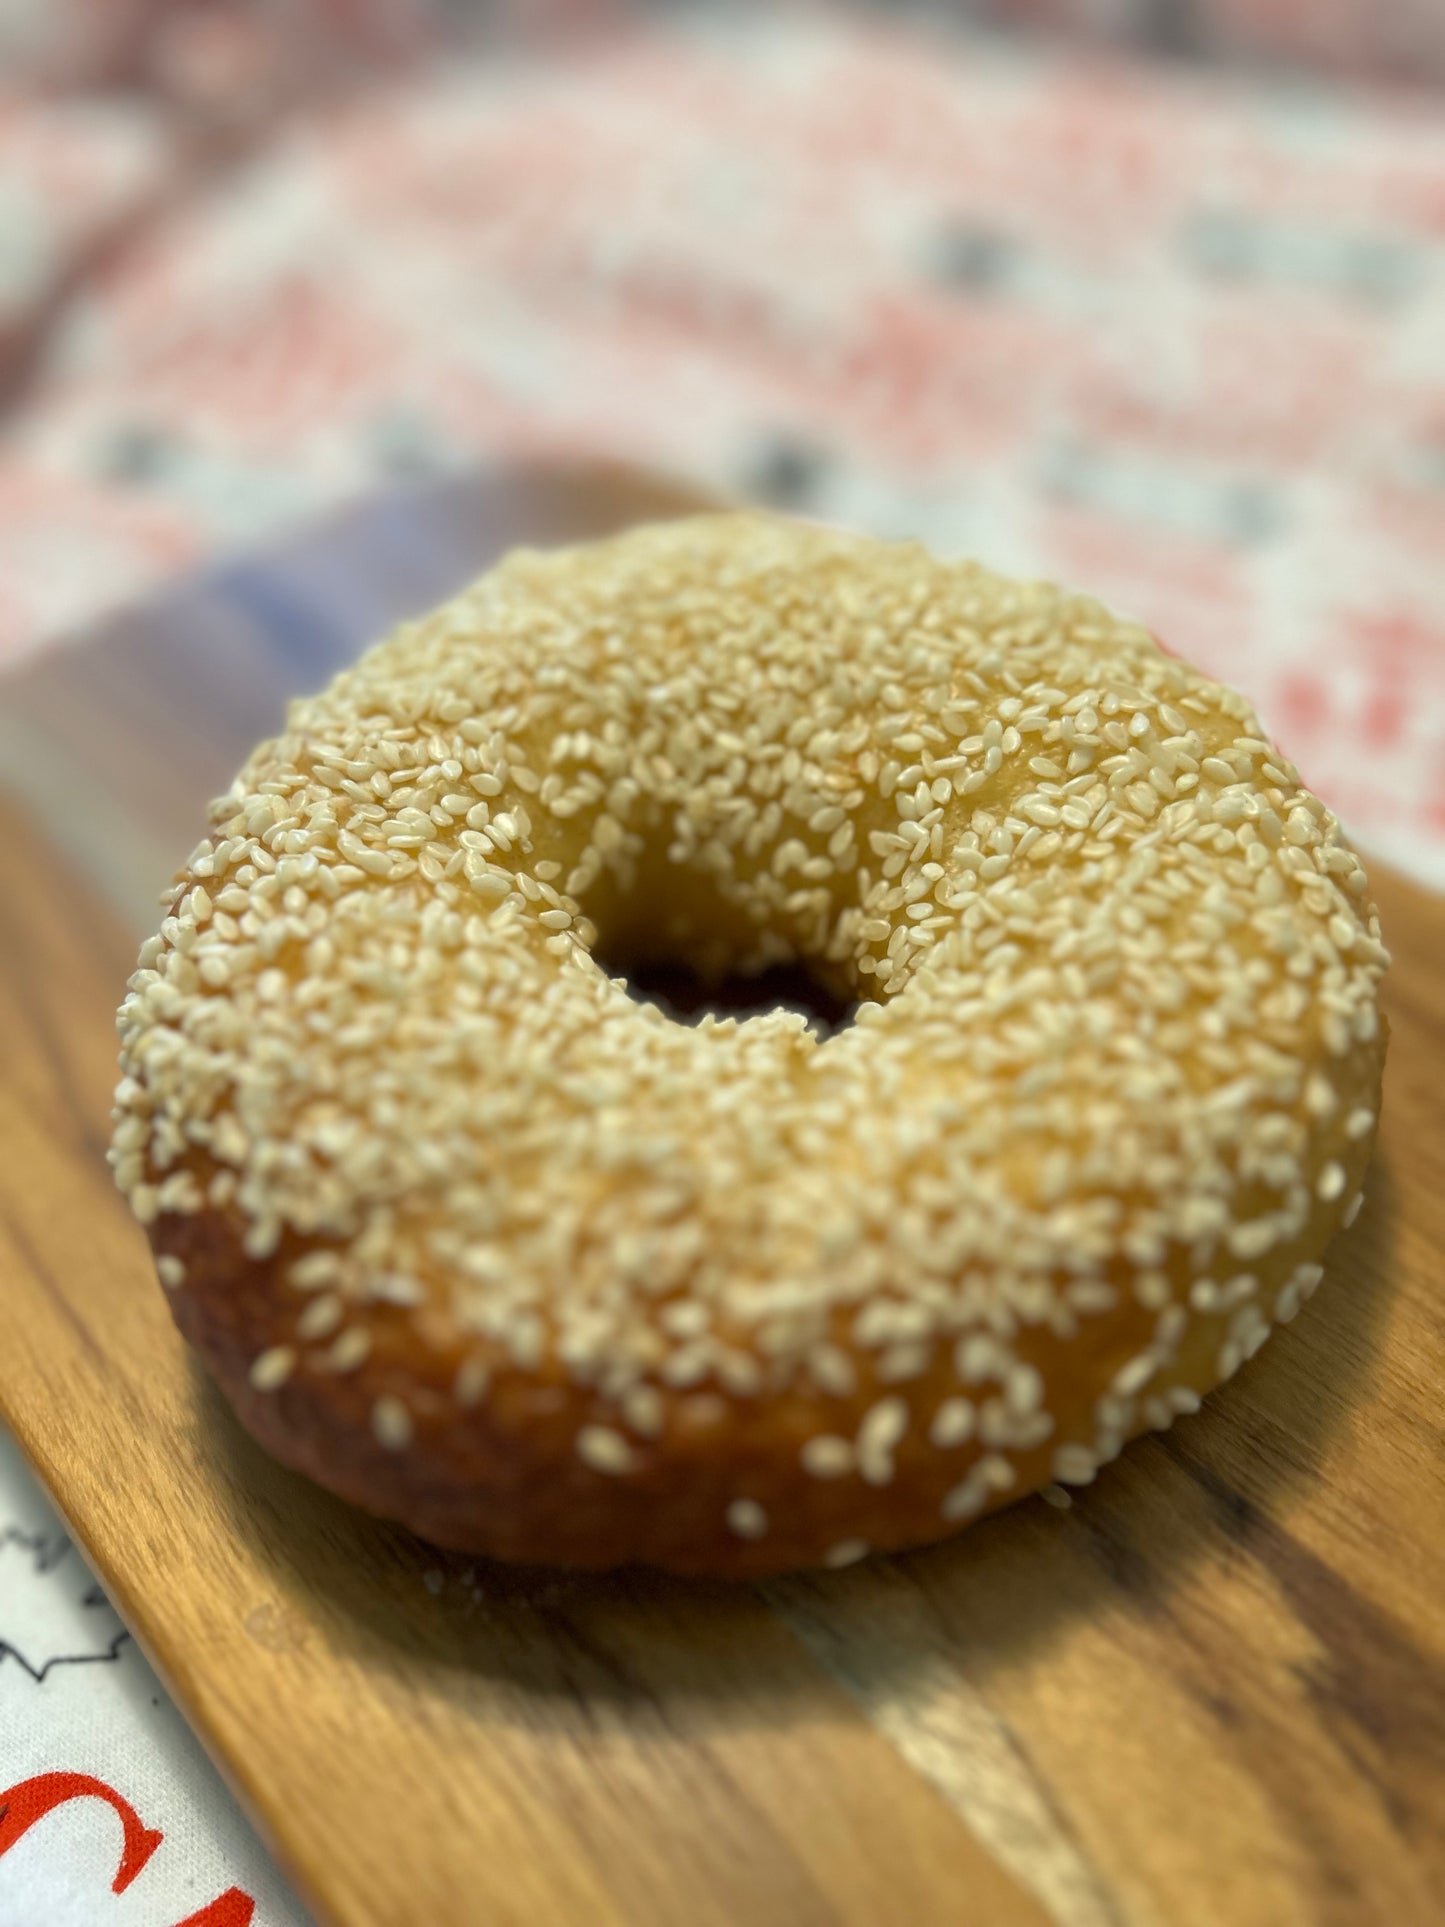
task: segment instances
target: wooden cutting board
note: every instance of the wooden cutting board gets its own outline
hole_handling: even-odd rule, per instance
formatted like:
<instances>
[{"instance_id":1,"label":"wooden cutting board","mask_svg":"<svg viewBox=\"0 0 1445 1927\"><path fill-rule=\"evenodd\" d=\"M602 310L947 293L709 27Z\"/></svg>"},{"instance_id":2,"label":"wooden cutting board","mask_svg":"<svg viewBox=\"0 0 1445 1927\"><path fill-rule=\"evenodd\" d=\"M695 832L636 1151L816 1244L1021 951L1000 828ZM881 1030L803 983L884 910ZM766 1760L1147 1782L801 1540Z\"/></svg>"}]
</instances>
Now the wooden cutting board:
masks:
<instances>
[{"instance_id":1,"label":"wooden cutting board","mask_svg":"<svg viewBox=\"0 0 1445 1927\"><path fill-rule=\"evenodd\" d=\"M1376 874L1395 970L1383 1145L1365 1214L1333 1250L1327 1282L1301 1316L1196 1418L1134 1446L1065 1512L1034 1498L938 1549L756 1588L512 1572L443 1555L356 1513L270 1463L241 1433L175 1336L145 1250L104 1170L115 1005L157 886L195 838L200 803L277 720L283 695L319 682L392 616L439 596L515 539L555 539L686 504L686 496L622 475L530 476L440 488L352 514L293 548L211 574L0 686L0 1109L0 1407L111 1595L319 1920L343 1927L691 1927L1063 1923L1064 1927L1425 1923L1445 1917L1445 1150L1438 1095L1445 1081L1445 902Z\"/></svg>"}]
</instances>

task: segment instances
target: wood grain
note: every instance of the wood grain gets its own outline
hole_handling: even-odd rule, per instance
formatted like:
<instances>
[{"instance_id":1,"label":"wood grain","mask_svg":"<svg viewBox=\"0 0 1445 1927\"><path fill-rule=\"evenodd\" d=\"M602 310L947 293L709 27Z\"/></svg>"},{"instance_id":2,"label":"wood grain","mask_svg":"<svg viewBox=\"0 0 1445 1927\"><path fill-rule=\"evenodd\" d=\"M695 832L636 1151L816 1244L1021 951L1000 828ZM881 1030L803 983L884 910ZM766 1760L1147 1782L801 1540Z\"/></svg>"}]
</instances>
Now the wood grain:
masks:
<instances>
[{"instance_id":1,"label":"wood grain","mask_svg":"<svg viewBox=\"0 0 1445 1927\"><path fill-rule=\"evenodd\" d=\"M188 630L135 618L101 683L99 642L1 688L0 762L31 808L0 802L0 1407L132 1627L319 1918L340 1927L688 1923L1061 1922L1067 1927L1426 1922L1445 1916L1445 1293L1445 1151L1438 1100L1445 1066L1445 905L1386 875L1376 879L1395 967L1383 1147L1365 1214L1333 1251L1326 1283L1300 1317L1197 1417L1134 1447L1065 1513L1034 1499L931 1551L749 1591L630 1575L581 1579L468 1565L363 1518L266 1460L239 1431L175 1337L143 1244L103 1171L115 1005L155 875L136 851L183 852L231 736L285 689L330 673L320 654L264 653L261 625L221 599ZM507 529L483 489L410 599L441 592L462 550L478 566ZM116 737L149 749L107 761L87 748L118 687ZM583 520L538 482L530 523L556 533ZM33 826L39 815L82 862L66 863ZM606 514L634 513L627 488L608 484ZM354 647L366 595L332 644ZM240 722L215 690L244 692Z\"/></svg>"}]
</instances>

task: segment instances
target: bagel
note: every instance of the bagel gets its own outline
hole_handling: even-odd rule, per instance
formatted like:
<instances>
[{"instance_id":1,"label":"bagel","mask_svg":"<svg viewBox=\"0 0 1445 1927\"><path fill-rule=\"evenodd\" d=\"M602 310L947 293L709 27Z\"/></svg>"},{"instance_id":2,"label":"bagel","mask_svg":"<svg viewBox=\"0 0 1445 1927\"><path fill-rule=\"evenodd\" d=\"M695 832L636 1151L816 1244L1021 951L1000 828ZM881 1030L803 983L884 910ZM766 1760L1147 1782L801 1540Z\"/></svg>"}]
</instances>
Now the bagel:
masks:
<instances>
[{"instance_id":1,"label":"bagel","mask_svg":"<svg viewBox=\"0 0 1445 1927\"><path fill-rule=\"evenodd\" d=\"M1329 1237L1358 1210L1378 1116L1385 1040L1376 997L1388 961L1360 862L1248 706L1085 596L762 514L666 522L572 550L515 553L455 600L377 646L256 750L176 881L124 1001L112 1163L153 1248L175 1318L258 1440L330 1489L443 1545L513 1560L755 1575L927 1542L1048 1482L1084 1483L1136 1433L1194 1411L1316 1287ZM712 986L787 964L850 1016L832 1029L790 1008L683 1021L628 988L668 966Z\"/></svg>"}]
</instances>

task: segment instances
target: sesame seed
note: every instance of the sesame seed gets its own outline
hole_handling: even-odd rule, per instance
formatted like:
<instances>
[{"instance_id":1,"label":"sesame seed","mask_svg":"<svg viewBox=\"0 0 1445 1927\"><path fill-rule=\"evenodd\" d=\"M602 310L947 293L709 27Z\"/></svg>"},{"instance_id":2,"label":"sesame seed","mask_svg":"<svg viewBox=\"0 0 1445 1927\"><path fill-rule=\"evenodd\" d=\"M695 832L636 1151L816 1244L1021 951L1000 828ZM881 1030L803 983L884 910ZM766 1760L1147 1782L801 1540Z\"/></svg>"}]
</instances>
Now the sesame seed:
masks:
<instances>
[{"instance_id":1,"label":"sesame seed","mask_svg":"<svg viewBox=\"0 0 1445 1927\"><path fill-rule=\"evenodd\" d=\"M1135 1396L1158 1370L1160 1361L1151 1353L1146 1352L1129 1361L1116 1374L1111 1387L1117 1396L1128 1399Z\"/></svg>"},{"instance_id":2,"label":"sesame seed","mask_svg":"<svg viewBox=\"0 0 1445 1927\"><path fill-rule=\"evenodd\" d=\"M1231 1228L1227 1235L1228 1248L1237 1256L1247 1261L1261 1257L1277 1242L1278 1230L1274 1222L1268 1218L1240 1223Z\"/></svg>"},{"instance_id":3,"label":"sesame seed","mask_svg":"<svg viewBox=\"0 0 1445 1927\"><path fill-rule=\"evenodd\" d=\"M1055 1480L1064 1485L1086 1485L1092 1482L1098 1469L1098 1461L1094 1454L1080 1444L1068 1443L1056 1449L1053 1456L1052 1469Z\"/></svg>"},{"instance_id":4,"label":"sesame seed","mask_svg":"<svg viewBox=\"0 0 1445 1927\"><path fill-rule=\"evenodd\" d=\"M831 1569L841 1569L857 1563L868 1556L870 1549L868 1543L860 1539L848 1539L835 1544L827 1550L824 1556L824 1565Z\"/></svg>"},{"instance_id":5,"label":"sesame seed","mask_svg":"<svg viewBox=\"0 0 1445 1927\"><path fill-rule=\"evenodd\" d=\"M156 1268L159 1279L166 1290L173 1291L182 1287L186 1280L186 1269L183 1261L171 1254L160 1254L156 1260Z\"/></svg>"},{"instance_id":6,"label":"sesame seed","mask_svg":"<svg viewBox=\"0 0 1445 1927\"><path fill-rule=\"evenodd\" d=\"M895 1396L880 1401L869 1410L860 1425L856 1445L856 1454L859 1470L868 1484L886 1485L893 1477L893 1453L908 1427L908 1407L903 1398Z\"/></svg>"},{"instance_id":7,"label":"sesame seed","mask_svg":"<svg viewBox=\"0 0 1445 1927\"><path fill-rule=\"evenodd\" d=\"M1290 1281L1302 1299L1309 1299L1324 1277L1324 1267L1317 1263L1308 1263L1297 1268Z\"/></svg>"},{"instance_id":8,"label":"sesame seed","mask_svg":"<svg viewBox=\"0 0 1445 1927\"><path fill-rule=\"evenodd\" d=\"M293 1349L284 1345L267 1348L253 1361L249 1373L249 1380L254 1389L264 1392L276 1390L290 1377L297 1363L297 1355Z\"/></svg>"},{"instance_id":9,"label":"sesame seed","mask_svg":"<svg viewBox=\"0 0 1445 1927\"><path fill-rule=\"evenodd\" d=\"M630 1429L642 1437L651 1438L660 1435L664 1425L666 1408L663 1396L654 1386L640 1385L627 1392L622 1405L623 1415Z\"/></svg>"},{"instance_id":10,"label":"sesame seed","mask_svg":"<svg viewBox=\"0 0 1445 1927\"><path fill-rule=\"evenodd\" d=\"M974 1407L970 1401L962 1397L950 1397L941 1403L935 1413L929 1429L929 1439L934 1446L943 1450L952 1449L965 1443L971 1437L974 1426Z\"/></svg>"},{"instance_id":11,"label":"sesame seed","mask_svg":"<svg viewBox=\"0 0 1445 1927\"><path fill-rule=\"evenodd\" d=\"M372 1431L378 1443L389 1451L402 1451L412 1442L415 1430L413 1418L406 1404L397 1396L385 1393L374 1402L371 1412Z\"/></svg>"},{"instance_id":12,"label":"sesame seed","mask_svg":"<svg viewBox=\"0 0 1445 1927\"><path fill-rule=\"evenodd\" d=\"M1006 1377L1006 1400L1010 1413L1016 1417L1026 1417L1038 1411L1042 1405L1045 1387L1042 1376L1034 1366L1020 1363L1011 1367Z\"/></svg>"},{"instance_id":13,"label":"sesame seed","mask_svg":"<svg viewBox=\"0 0 1445 1927\"><path fill-rule=\"evenodd\" d=\"M365 1327L355 1326L341 1333L320 1360L324 1369L339 1375L358 1369L369 1357L372 1347L371 1333Z\"/></svg>"},{"instance_id":14,"label":"sesame seed","mask_svg":"<svg viewBox=\"0 0 1445 1927\"><path fill-rule=\"evenodd\" d=\"M1344 1194L1348 1181L1347 1174L1343 1166L1336 1161L1329 1161L1322 1169L1317 1180L1316 1189L1317 1195L1323 1203L1334 1202Z\"/></svg>"},{"instance_id":15,"label":"sesame seed","mask_svg":"<svg viewBox=\"0 0 1445 1927\"><path fill-rule=\"evenodd\" d=\"M987 1486L975 1467L969 1474L946 1493L940 1508L940 1516L949 1524L958 1525L982 1511L987 1497Z\"/></svg>"},{"instance_id":16,"label":"sesame seed","mask_svg":"<svg viewBox=\"0 0 1445 1927\"><path fill-rule=\"evenodd\" d=\"M807 1439L802 1448L800 1456L803 1469L814 1477L826 1479L844 1476L854 1471L856 1462L853 1445L842 1437L820 1434Z\"/></svg>"},{"instance_id":17,"label":"sesame seed","mask_svg":"<svg viewBox=\"0 0 1445 1927\"><path fill-rule=\"evenodd\" d=\"M1171 1287L1167 1275L1161 1272L1145 1271L1135 1276L1133 1290L1137 1302L1146 1309L1159 1311L1170 1301Z\"/></svg>"},{"instance_id":18,"label":"sesame seed","mask_svg":"<svg viewBox=\"0 0 1445 1927\"><path fill-rule=\"evenodd\" d=\"M760 1504L750 1498L740 1498L731 1502L727 1509L727 1522L730 1528L738 1537L749 1540L756 1540L765 1536L768 1529L768 1520L766 1512Z\"/></svg>"},{"instance_id":19,"label":"sesame seed","mask_svg":"<svg viewBox=\"0 0 1445 1927\"><path fill-rule=\"evenodd\" d=\"M482 1403L489 1388L491 1376L490 1368L484 1360L475 1357L464 1360L458 1368L454 1382L454 1396L458 1405L465 1410L474 1409Z\"/></svg>"},{"instance_id":20,"label":"sesame seed","mask_svg":"<svg viewBox=\"0 0 1445 1927\"><path fill-rule=\"evenodd\" d=\"M814 1348L808 1355L808 1368L819 1389L835 1397L845 1398L851 1396L856 1386L856 1369L849 1354L839 1346L824 1345Z\"/></svg>"},{"instance_id":21,"label":"sesame seed","mask_svg":"<svg viewBox=\"0 0 1445 1927\"><path fill-rule=\"evenodd\" d=\"M634 1468L636 1461L634 1450L625 1437L613 1428L598 1424L583 1426L577 1435L575 1446L578 1455L592 1470L611 1475L625 1474Z\"/></svg>"},{"instance_id":22,"label":"sesame seed","mask_svg":"<svg viewBox=\"0 0 1445 1927\"><path fill-rule=\"evenodd\" d=\"M1330 1117L1336 1108L1337 1102L1332 1084L1321 1071L1311 1071L1306 1084L1304 1098L1306 1109L1313 1118L1324 1119Z\"/></svg>"},{"instance_id":23,"label":"sesame seed","mask_svg":"<svg viewBox=\"0 0 1445 1927\"><path fill-rule=\"evenodd\" d=\"M337 1252L319 1249L308 1253L290 1266L288 1276L290 1283L299 1290L306 1291L322 1289L334 1282L341 1273L341 1261Z\"/></svg>"},{"instance_id":24,"label":"sesame seed","mask_svg":"<svg viewBox=\"0 0 1445 1927\"><path fill-rule=\"evenodd\" d=\"M344 1318L344 1308L341 1300L334 1295L329 1294L312 1299L305 1307L297 1320L295 1329L298 1337L308 1341L328 1337L337 1330Z\"/></svg>"}]
</instances>

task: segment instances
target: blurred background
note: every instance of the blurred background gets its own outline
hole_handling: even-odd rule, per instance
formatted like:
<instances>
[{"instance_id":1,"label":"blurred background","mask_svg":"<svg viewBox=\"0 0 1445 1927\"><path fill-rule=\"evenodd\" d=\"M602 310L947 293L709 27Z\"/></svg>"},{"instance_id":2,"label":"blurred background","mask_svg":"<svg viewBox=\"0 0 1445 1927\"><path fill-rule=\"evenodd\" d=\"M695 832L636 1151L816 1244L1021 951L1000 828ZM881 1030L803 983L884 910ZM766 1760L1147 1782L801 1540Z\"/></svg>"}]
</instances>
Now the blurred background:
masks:
<instances>
[{"instance_id":1,"label":"blurred background","mask_svg":"<svg viewBox=\"0 0 1445 1927\"><path fill-rule=\"evenodd\" d=\"M626 5L623 0L0 0L0 662L17 658L166 576L376 486L540 455L616 454L788 506L1087 583L1255 697L1291 752L1372 847L1445 880L1445 6L1434 0L1005 0L889 6Z\"/></svg>"},{"instance_id":2,"label":"blurred background","mask_svg":"<svg viewBox=\"0 0 1445 1927\"><path fill-rule=\"evenodd\" d=\"M1436 0L1004 0L884 6L631 4L613 0L0 0L0 663L14 661L167 577L374 488L525 458L612 454L779 504L1087 584L1254 697L1287 747L1369 847L1445 886L1445 8Z\"/></svg>"}]
</instances>

